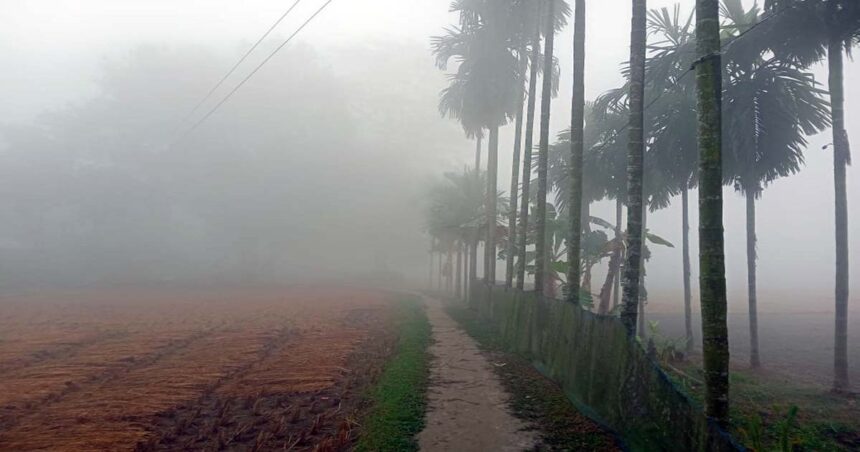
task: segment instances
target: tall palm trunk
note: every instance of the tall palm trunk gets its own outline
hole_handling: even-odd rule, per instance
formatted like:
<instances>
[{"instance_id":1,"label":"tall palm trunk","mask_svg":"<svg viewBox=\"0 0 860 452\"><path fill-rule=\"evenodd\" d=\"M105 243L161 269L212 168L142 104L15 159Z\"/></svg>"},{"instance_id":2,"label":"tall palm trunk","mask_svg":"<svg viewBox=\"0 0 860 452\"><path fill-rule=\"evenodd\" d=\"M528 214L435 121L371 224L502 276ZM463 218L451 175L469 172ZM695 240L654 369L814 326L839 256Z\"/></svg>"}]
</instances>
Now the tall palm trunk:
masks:
<instances>
[{"instance_id":1,"label":"tall palm trunk","mask_svg":"<svg viewBox=\"0 0 860 452\"><path fill-rule=\"evenodd\" d=\"M746 243L748 278L749 329L750 331L750 363L751 367L756 368L760 367L759 346L758 331L756 277L756 231L755 192L751 190L747 190L745 195L746 201Z\"/></svg>"},{"instance_id":2,"label":"tall palm trunk","mask_svg":"<svg viewBox=\"0 0 860 452\"><path fill-rule=\"evenodd\" d=\"M522 202L520 208L520 223L518 245L517 278L517 290L523 290L525 282L526 253L530 199L530 185L532 174L532 161L533 139L537 93L538 62L540 51L540 20L536 20L536 31L531 44L529 87L525 137L522 182Z\"/></svg>"},{"instance_id":3,"label":"tall palm trunk","mask_svg":"<svg viewBox=\"0 0 860 452\"><path fill-rule=\"evenodd\" d=\"M697 0L696 21L697 53L700 59L696 65L698 117L699 177L699 208L700 300L702 312L703 350L705 381L705 413L724 427L729 427L729 359L724 244L722 185L722 151L721 128L722 96L722 61L720 53L720 33L719 0Z\"/></svg>"},{"instance_id":4,"label":"tall palm trunk","mask_svg":"<svg viewBox=\"0 0 860 452\"><path fill-rule=\"evenodd\" d=\"M490 279L488 269L489 269L488 242L488 236L489 230L487 225L487 228L484 232L484 241L482 249L483 257L482 268L483 276L483 280L486 285Z\"/></svg>"},{"instance_id":5,"label":"tall palm trunk","mask_svg":"<svg viewBox=\"0 0 860 452\"><path fill-rule=\"evenodd\" d=\"M479 135L476 138L476 146L475 161L475 165L476 177L479 177L480 173L481 163L481 155L482 137L479 131Z\"/></svg>"},{"instance_id":6,"label":"tall palm trunk","mask_svg":"<svg viewBox=\"0 0 860 452\"><path fill-rule=\"evenodd\" d=\"M686 183L682 190L682 257L683 277L684 299L685 326L686 338L685 350L688 355L693 352L694 343L692 327L691 286L691 270L689 240L689 195Z\"/></svg>"},{"instance_id":7,"label":"tall palm trunk","mask_svg":"<svg viewBox=\"0 0 860 452\"><path fill-rule=\"evenodd\" d=\"M508 243L506 257L505 288L511 288L513 285L514 271L514 256L516 248L517 214L518 202L519 170L522 140L523 124L523 105L525 96L524 87L525 80L521 80L520 84L519 103L519 109L517 110L515 122L515 131L510 192L510 201L508 221ZM525 46L522 46L518 52L520 60L520 73L525 78L525 71L528 63L527 60Z\"/></svg>"},{"instance_id":8,"label":"tall palm trunk","mask_svg":"<svg viewBox=\"0 0 860 452\"><path fill-rule=\"evenodd\" d=\"M623 283L623 302L621 318L629 336L633 337L636 333L637 307L639 300L639 287L642 250L643 176L644 142L644 99L645 63L647 39L646 24L647 7L646 0L632 0L632 9L629 106L630 106L628 159L627 166L628 197L627 234L627 252Z\"/></svg>"},{"instance_id":9,"label":"tall palm trunk","mask_svg":"<svg viewBox=\"0 0 860 452\"><path fill-rule=\"evenodd\" d=\"M585 0L576 0L575 10L573 46L573 84L571 126L571 179L569 207L569 222L567 255L569 264L567 278L567 301L576 304L580 303L581 240L583 224L582 212L583 200L583 142L585 97L584 88L585 40Z\"/></svg>"},{"instance_id":10,"label":"tall palm trunk","mask_svg":"<svg viewBox=\"0 0 860 452\"><path fill-rule=\"evenodd\" d=\"M440 249L437 254L438 258L437 286L437 290L441 292L443 287L443 263L442 258L443 260L443 254L441 250L441 240L440 242Z\"/></svg>"},{"instance_id":11,"label":"tall palm trunk","mask_svg":"<svg viewBox=\"0 0 860 452\"><path fill-rule=\"evenodd\" d=\"M431 236L431 244L429 254L430 259L429 266L428 290L433 290L433 279L434 255L433 250L435 241Z\"/></svg>"},{"instance_id":12,"label":"tall palm trunk","mask_svg":"<svg viewBox=\"0 0 860 452\"><path fill-rule=\"evenodd\" d=\"M538 167L538 182L536 232L535 289L538 294L544 294L545 283L549 280L546 274L548 264L547 241L547 177L549 134L552 88L553 58L554 34L554 14L555 0L547 0L546 40L545 41L542 96Z\"/></svg>"},{"instance_id":13,"label":"tall palm trunk","mask_svg":"<svg viewBox=\"0 0 860 452\"><path fill-rule=\"evenodd\" d=\"M616 238L615 236L616 245L610 257L607 273L603 284L600 291L600 300L598 308L598 313L602 315L608 314L610 309L610 294L617 296L617 292L613 292L613 285L617 283L619 274L619 269L622 257L621 248L618 244L620 240L618 230L616 230ZM618 229L621 229L619 224ZM617 305L617 300L615 304Z\"/></svg>"},{"instance_id":14,"label":"tall palm trunk","mask_svg":"<svg viewBox=\"0 0 860 452\"><path fill-rule=\"evenodd\" d=\"M449 244L446 252L445 275L445 290L446 294L453 294L453 279L452 281L453 273L453 249L452 251L453 244Z\"/></svg>"},{"instance_id":15,"label":"tall palm trunk","mask_svg":"<svg viewBox=\"0 0 860 452\"><path fill-rule=\"evenodd\" d=\"M497 203L498 195L497 185L499 126L494 126L489 129L487 184L487 240L485 248L485 258L487 266L485 270L485 279L488 284L494 284L496 279L496 235Z\"/></svg>"},{"instance_id":16,"label":"tall palm trunk","mask_svg":"<svg viewBox=\"0 0 860 452\"><path fill-rule=\"evenodd\" d=\"M477 267L478 245L478 232L475 232L473 240L469 251L470 255L469 260L469 285L470 287L469 298L471 302L471 289L474 285L477 280Z\"/></svg>"},{"instance_id":17,"label":"tall palm trunk","mask_svg":"<svg viewBox=\"0 0 860 452\"><path fill-rule=\"evenodd\" d=\"M482 136L483 130L480 130L476 138L475 168L475 174L476 180L480 181L481 163L481 156ZM470 279L470 283L474 281L477 277L477 251L479 240L478 233L476 233L472 250L472 260L471 258L473 268L470 268L471 274ZM486 259L485 259L483 268L486 269Z\"/></svg>"},{"instance_id":18,"label":"tall palm trunk","mask_svg":"<svg viewBox=\"0 0 860 452\"><path fill-rule=\"evenodd\" d=\"M458 240L455 245L456 260L455 273L455 298L461 298L463 291L462 268L463 253L461 245Z\"/></svg>"},{"instance_id":19,"label":"tall palm trunk","mask_svg":"<svg viewBox=\"0 0 860 452\"><path fill-rule=\"evenodd\" d=\"M645 282L646 272L644 254L644 252L640 259L639 283L638 296L638 314L637 318L638 324L638 332L640 337L644 338L647 332L646 328L645 313L645 306L647 299L647 291L645 287ZM647 202L643 203L642 222L642 229L641 242L645 247L646 238L648 211Z\"/></svg>"},{"instance_id":20,"label":"tall palm trunk","mask_svg":"<svg viewBox=\"0 0 860 452\"><path fill-rule=\"evenodd\" d=\"M581 298L584 293L590 298L592 294L592 274L593 266L597 263L594 261L584 261L580 259L581 272L579 290ZM583 200L581 211L581 234L587 234L591 232L590 217L591 219L590 211L591 203Z\"/></svg>"},{"instance_id":21,"label":"tall palm trunk","mask_svg":"<svg viewBox=\"0 0 860 452\"><path fill-rule=\"evenodd\" d=\"M468 273L469 273L469 247L468 243L464 240L461 245L461 252L463 257L462 274L463 288L463 292L462 299L467 300L469 296L471 286Z\"/></svg>"},{"instance_id":22,"label":"tall palm trunk","mask_svg":"<svg viewBox=\"0 0 860 452\"><path fill-rule=\"evenodd\" d=\"M462 299L467 301L470 293L469 289L470 285L469 278L469 252L470 246L468 240L463 239L461 246L462 260L463 258L461 274L463 289Z\"/></svg>"},{"instance_id":23,"label":"tall palm trunk","mask_svg":"<svg viewBox=\"0 0 860 452\"><path fill-rule=\"evenodd\" d=\"M613 310L618 306L620 297L620 285L621 275L619 271L624 252L623 247L618 246L615 252L618 256L618 268L614 274L613 300L612 305ZM615 237L619 244L622 239L622 225L623 203L620 197L616 197L616 220Z\"/></svg>"},{"instance_id":24,"label":"tall palm trunk","mask_svg":"<svg viewBox=\"0 0 860 452\"><path fill-rule=\"evenodd\" d=\"M833 389L840 392L849 390L850 385L848 377L847 334L847 311L849 287L848 230L846 180L846 167L850 162L850 151L844 119L843 54L844 44L840 38L832 37L828 46L829 86L831 98L834 162L835 220L835 247L836 255L835 300L834 359L834 376Z\"/></svg>"}]
</instances>

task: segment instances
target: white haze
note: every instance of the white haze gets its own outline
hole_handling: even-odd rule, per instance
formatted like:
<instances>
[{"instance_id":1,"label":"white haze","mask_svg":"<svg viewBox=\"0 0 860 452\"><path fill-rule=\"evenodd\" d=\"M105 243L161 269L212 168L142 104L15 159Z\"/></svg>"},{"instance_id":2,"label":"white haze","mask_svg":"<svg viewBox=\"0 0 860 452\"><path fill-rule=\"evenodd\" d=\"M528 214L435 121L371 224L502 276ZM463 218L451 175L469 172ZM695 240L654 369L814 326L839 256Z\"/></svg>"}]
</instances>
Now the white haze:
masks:
<instances>
[{"instance_id":1,"label":"white haze","mask_svg":"<svg viewBox=\"0 0 860 452\"><path fill-rule=\"evenodd\" d=\"M464 139L457 125L436 113L437 94L446 82L429 53L429 37L455 21L445 0L338 0L204 125L178 146L168 147L179 120L291 1L163 0L5 1L0 22L0 70L2 141L0 147L0 247L0 275L8 288L40 284L144 280L277 279L352 277L392 270L418 282L425 277L427 238L422 232L421 194L428 181L473 161L473 144ZM802 173L771 185L758 206L760 310L832 310L833 264L833 199L831 153L820 148L831 141L827 133L811 138ZM627 57L629 38L629 1L588 2L587 97L592 98L622 82L619 67ZM649 229L679 245L674 249L657 248L648 266L648 282L654 304L672 310L680 299L680 209L673 206L649 217ZM743 200L726 188L726 228L728 279L732 310L744 311L746 274ZM559 98L553 104L553 133L568 127L570 103L571 29L556 38L563 77ZM848 169L853 309L858 308L860 214L856 208L860 193L855 166ZM848 131L856 149L860 137L860 64L846 63ZM306 0L248 63L249 68L323 2L318 0ZM503 131L498 186L507 191L512 130ZM614 207L600 202L592 213L611 219ZM675 2L650 0L649 7L671 6ZM819 81L827 82L824 70L815 68ZM691 252L697 252L694 220Z\"/></svg>"}]
</instances>

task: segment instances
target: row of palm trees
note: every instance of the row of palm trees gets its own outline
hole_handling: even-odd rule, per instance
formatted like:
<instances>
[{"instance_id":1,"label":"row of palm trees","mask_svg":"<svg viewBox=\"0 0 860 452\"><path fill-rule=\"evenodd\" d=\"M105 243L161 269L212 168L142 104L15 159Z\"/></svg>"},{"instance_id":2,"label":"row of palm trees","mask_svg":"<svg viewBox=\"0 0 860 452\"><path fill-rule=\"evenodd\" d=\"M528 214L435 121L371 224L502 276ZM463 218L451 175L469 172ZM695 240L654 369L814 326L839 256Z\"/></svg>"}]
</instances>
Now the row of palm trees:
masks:
<instances>
[{"instance_id":1,"label":"row of palm trees","mask_svg":"<svg viewBox=\"0 0 860 452\"><path fill-rule=\"evenodd\" d=\"M765 58L751 41L735 43L736 33L744 33L758 22L761 12L755 7L745 11L739 0L725 0L724 5L723 55L726 67L724 96L726 100L724 134L727 138L723 160L724 182L734 186L747 200L747 236L751 330L751 365L759 366L755 302L755 204L766 186L778 178L793 174L801 168L807 136L821 131L829 125L827 94L803 68L795 62L774 57ZM697 185L696 173L697 157L695 81L687 76L695 59L695 34L691 31L692 15L684 15L677 6L672 12L666 9L650 11L648 18L648 28L659 41L651 45L653 55L646 62L650 76L645 86L645 98L651 99L645 120L649 145L644 172L644 199L649 212L667 206L672 196L681 195L682 207L684 278L688 349L693 345L689 314L690 306L688 190ZM598 129L602 140L592 144L585 162L586 173L590 175L589 188L584 194L586 203L612 197L620 202L618 182L626 169L626 160L619 158L618 144L623 137L618 114L627 115L627 95L630 87L626 85L602 95L590 108L589 126ZM556 187L565 187L567 174L563 171L549 174ZM640 292L639 330L642 334L642 307L645 296ZM569 164L565 161L560 165L563 169Z\"/></svg>"},{"instance_id":2,"label":"row of palm trees","mask_svg":"<svg viewBox=\"0 0 860 452\"><path fill-rule=\"evenodd\" d=\"M850 161L843 109L842 56L860 37L860 2L849 0L768 0L763 9L744 7L740 0L697 0L695 15L665 9L648 12L645 0L632 0L631 55L626 72L627 83L586 104L584 87L586 19L584 0L574 1L574 53L571 128L550 145L550 104L557 91L559 68L553 53L555 33L566 26L572 8L563 0L456 0L452 5L461 22L433 40L433 49L442 70L453 60L458 65L440 99L441 113L460 121L468 137L478 138L478 169L481 137L489 136L487 171L474 169L452 176L432 195L430 232L444 249L470 250L468 282L474 281L478 243L484 240L484 280L494 283L497 246L506 260L505 287L524 289L527 271L533 274L536 293L553 296L559 273L565 274L564 297L569 302L590 306L591 265L608 257L609 271L601 289L598 312L609 312L610 292L631 337L644 329L644 263L649 253L645 242L672 245L647 231L647 213L668 205L672 196L681 195L683 240L682 247L684 298L688 349L692 348L688 191L698 186L699 200L700 289L708 414L724 424L728 418L728 349L721 188L728 183L746 197L748 274L752 366L759 366L756 296L755 205L770 182L800 170L807 136L832 127L836 202L836 341L834 390L847 391L847 206L844 168ZM499 217L501 199L496 185L499 128L511 121L515 127L514 161L505 219ZM589 204L602 199L615 199L617 213L614 224L590 216ZM807 68L826 58L830 74L827 90L817 84ZM539 138L536 155L533 146L539 77L542 81ZM469 188L456 196L470 201L447 199L441 192ZM558 234L566 244L566 262L558 254ZM627 226L621 228L622 206L627 206ZM557 203L548 203L548 192L555 192ZM619 303L618 280L623 282L623 296ZM566 215L566 228L556 227ZM607 231L591 229L595 223Z\"/></svg>"}]
</instances>

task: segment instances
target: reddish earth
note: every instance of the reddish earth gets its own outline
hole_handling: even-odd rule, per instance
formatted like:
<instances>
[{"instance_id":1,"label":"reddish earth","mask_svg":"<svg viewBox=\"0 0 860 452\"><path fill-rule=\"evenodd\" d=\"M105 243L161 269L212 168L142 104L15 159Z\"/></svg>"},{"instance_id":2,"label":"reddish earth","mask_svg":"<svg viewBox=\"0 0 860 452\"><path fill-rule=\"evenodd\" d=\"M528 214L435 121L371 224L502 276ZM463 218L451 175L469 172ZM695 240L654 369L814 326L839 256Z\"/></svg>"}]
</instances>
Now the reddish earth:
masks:
<instances>
[{"instance_id":1,"label":"reddish earth","mask_svg":"<svg viewBox=\"0 0 860 452\"><path fill-rule=\"evenodd\" d=\"M393 346L391 295L367 290L304 288L259 288L219 290L112 290L20 296L0 300L0 450L110 450L259 449L330 450L346 446L354 440L355 413L360 403L359 393L374 379Z\"/></svg>"}]
</instances>

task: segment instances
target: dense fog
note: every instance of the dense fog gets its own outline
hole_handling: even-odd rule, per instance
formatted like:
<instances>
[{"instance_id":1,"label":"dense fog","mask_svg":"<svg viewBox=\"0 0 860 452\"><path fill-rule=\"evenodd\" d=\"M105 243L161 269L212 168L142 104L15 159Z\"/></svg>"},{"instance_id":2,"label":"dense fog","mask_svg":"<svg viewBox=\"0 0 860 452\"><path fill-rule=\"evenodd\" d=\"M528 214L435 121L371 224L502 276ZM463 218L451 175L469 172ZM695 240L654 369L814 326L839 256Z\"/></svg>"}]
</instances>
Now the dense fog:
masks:
<instances>
[{"instance_id":1,"label":"dense fog","mask_svg":"<svg viewBox=\"0 0 860 452\"><path fill-rule=\"evenodd\" d=\"M15 111L7 111L2 133L2 277L4 288L21 289L39 285L120 282L288 281L396 274L399 278L421 270L425 249L420 213L422 179L437 162L455 154L462 141L457 125L440 120L434 104L442 75L425 69L429 57L421 41L395 43L371 39L346 46L329 46L324 53L306 39L283 50L220 111L191 133L188 129L224 94L220 91L189 120L182 119L249 46L240 42L221 46L190 43L139 42L106 52L93 75L94 94L67 96L73 100L62 107L43 99L17 100L40 112L30 119L14 118ZM261 45L259 55L269 54L279 39ZM18 20L31 20L23 9Z\"/></svg>"},{"instance_id":2,"label":"dense fog","mask_svg":"<svg viewBox=\"0 0 860 452\"><path fill-rule=\"evenodd\" d=\"M429 38L453 21L447 2L378 0L370 2L337 1L200 126L189 133L190 127L300 24L318 5L302 5L189 121L184 119L195 105L287 6L280 1L250 2L86 2L7 2L0 32L3 97L0 122L0 289L12 291L44 286L107 283L287 281L340 278L425 279L429 241L422 216L425 187L445 171L458 171L473 160L474 144L463 136L459 125L438 115L438 93L446 84L445 74L434 67ZM831 140L826 133L810 138L805 167L798 175L777 182L764 193L759 210L759 256L761 309L831 309L833 248L831 152L820 149ZM616 8L613 2L590 2L587 44L586 96L590 100L623 81L619 69L629 53L629 8ZM745 276L743 199L726 186L727 269L731 309L744 310ZM678 305L681 259L677 248L657 248L647 266L653 304ZM845 77L848 130L852 142L860 142L860 91L858 63L847 61ZM680 209L674 205L651 216L648 228L675 243L680 243ZM569 126L570 73L564 69L552 120L553 135ZM848 168L849 236L858 237L858 185L851 182L857 166ZM502 128L499 187L506 191L513 130ZM557 36L557 54L563 69L571 65L571 29ZM612 203L597 203L593 214L611 218ZM674 1L649 1L650 8L674 5ZM857 295L858 265L850 275ZM696 255L694 221L692 254ZM814 70L821 82L826 72Z\"/></svg>"}]
</instances>

